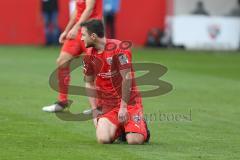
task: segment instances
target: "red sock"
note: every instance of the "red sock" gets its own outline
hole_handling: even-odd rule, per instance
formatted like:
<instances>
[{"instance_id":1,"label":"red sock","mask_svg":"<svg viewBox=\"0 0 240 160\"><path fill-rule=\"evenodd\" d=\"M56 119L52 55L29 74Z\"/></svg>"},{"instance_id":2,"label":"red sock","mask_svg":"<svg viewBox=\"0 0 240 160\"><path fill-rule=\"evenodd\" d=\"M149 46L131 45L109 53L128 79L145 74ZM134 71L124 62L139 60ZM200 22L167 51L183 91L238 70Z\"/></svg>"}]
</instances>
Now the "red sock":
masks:
<instances>
[{"instance_id":1,"label":"red sock","mask_svg":"<svg viewBox=\"0 0 240 160\"><path fill-rule=\"evenodd\" d=\"M63 101L67 101L68 99L68 91L70 80L70 68L68 67L59 67L58 70L58 81L59 91L58 100L62 102Z\"/></svg>"}]
</instances>

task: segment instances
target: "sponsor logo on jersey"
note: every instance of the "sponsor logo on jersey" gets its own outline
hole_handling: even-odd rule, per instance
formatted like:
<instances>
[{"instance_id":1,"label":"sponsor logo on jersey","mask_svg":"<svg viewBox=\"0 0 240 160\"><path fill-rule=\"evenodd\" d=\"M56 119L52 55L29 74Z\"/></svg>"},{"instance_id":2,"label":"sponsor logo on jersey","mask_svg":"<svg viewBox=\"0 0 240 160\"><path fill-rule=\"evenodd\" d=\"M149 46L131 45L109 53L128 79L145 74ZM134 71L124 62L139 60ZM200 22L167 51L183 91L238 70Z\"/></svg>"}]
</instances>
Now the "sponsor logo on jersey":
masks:
<instances>
[{"instance_id":1,"label":"sponsor logo on jersey","mask_svg":"<svg viewBox=\"0 0 240 160\"><path fill-rule=\"evenodd\" d=\"M117 76L117 71L116 70L114 71L109 70L109 72L96 74L99 76L103 78L110 78L115 76L116 74Z\"/></svg>"},{"instance_id":2,"label":"sponsor logo on jersey","mask_svg":"<svg viewBox=\"0 0 240 160\"><path fill-rule=\"evenodd\" d=\"M208 33L210 38L215 40L215 39L219 38L218 37L221 33L221 26L216 24L211 24L213 25L209 25L207 29L208 29Z\"/></svg>"},{"instance_id":3,"label":"sponsor logo on jersey","mask_svg":"<svg viewBox=\"0 0 240 160\"><path fill-rule=\"evenodd\" d=\"M128 59L126 55L124 54L120 54L118 58L119 58L119 61L121 65L128 64Z\"/></svg>"},{"instance_id":4,"label":"sponsor logo on jersey","mask_svg":"<svg viewBox=\"0 0 240 160\"><path fill-rule=\"evenodd\" d=\"M142 118L138 115L134 115L133 118L133 119L135 123L139 123L141 119Z\"/></svg>"},{"instance_id":5,"label":"sponsor logo on jersey","mask_svg":"<svg viewBox=\"0 0 240 160\"><path fill-rule=\"evenodd\" d=\"M108 57L107 60L107 64L110 65L112 64L112 57Z\"/></svg>"}]
</instances>

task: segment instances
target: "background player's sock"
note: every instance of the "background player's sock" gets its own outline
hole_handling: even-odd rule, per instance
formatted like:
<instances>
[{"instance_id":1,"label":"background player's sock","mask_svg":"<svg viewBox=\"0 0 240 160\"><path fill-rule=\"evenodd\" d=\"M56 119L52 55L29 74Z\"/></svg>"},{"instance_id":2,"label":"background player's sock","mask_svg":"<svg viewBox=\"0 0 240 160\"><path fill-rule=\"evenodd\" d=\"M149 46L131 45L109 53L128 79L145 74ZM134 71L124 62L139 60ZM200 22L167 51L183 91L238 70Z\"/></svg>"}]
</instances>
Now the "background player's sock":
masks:
<instances>
[{"instance_id":1,"label":"background player's sock","mask_svg":"<svg viewBox=\"0 0 240 160\"><path fill-rule=\"evenodd\" d=\"M66 102L67 104L68 98L68 91L70 80L70 68L68 67L59 67L58 70L58 82L59 90L58 101L62 102Z\"/></svg>"}]
</instances>

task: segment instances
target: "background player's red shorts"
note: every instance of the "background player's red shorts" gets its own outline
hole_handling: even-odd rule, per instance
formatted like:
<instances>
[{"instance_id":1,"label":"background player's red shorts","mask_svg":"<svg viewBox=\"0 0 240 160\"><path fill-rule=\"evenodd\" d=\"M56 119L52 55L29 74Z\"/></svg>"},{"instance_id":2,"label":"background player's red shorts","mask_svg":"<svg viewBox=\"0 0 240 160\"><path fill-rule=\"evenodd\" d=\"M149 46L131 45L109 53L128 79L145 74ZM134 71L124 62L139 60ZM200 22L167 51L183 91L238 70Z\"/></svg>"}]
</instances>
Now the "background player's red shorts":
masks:
<instances>
[{"instance_id":1,"label":"background player's red shorts","mask_svg":"<svg viewBox=\"0 0 240 160\"><path fill-rule=\"evenodd\" d=\"M130 105L127 107L128 113L128 121L124 124L120 123L118 119L118 114L119 108L115 108L109 112L106 113L98 117L98 119L102 118L106 118L112 122L117 128L116 135L115 133L115 138L117 138L121 135L123 131L126 133L138 133L143 135L145 141L147 138L147 130L146 125L144 119L143 112L143 108L141 104L135 104L134 106Z\"/></svg>"},{"instance_id":2,"label":"background player's red shorts","mask_svg":"<svg viewBox=\"0 0 240 160\"><path fill-rule=\"evenodd\" d=\"M74 39L67 39L64 43L62 48L61 51L67 52L73 56L75 57L78 56L85 51L85 47L84 43L81 39L81 35L82 37L80 30L76 38Z\"/></svg>"}]
</instances>

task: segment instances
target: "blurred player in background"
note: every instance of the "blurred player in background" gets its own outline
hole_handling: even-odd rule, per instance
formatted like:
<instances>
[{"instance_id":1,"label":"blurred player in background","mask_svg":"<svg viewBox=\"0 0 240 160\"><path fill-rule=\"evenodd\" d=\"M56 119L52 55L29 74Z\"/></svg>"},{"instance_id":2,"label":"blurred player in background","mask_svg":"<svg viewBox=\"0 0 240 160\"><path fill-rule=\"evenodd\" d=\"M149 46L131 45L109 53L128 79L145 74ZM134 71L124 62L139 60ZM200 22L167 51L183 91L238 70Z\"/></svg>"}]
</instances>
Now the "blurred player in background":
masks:
<instances>
[{"instance_id":1,"label":"blurred player in background","mask_svg":"<svg viewBox=\"0 0 240 160\"><path fill-rule=\"evenodd\" d=\"M112 39L115 38L116 34L115 24L116 20L117 13L118 13L120 9L120 5L121 1L119 0L103 0L103 5L104 19L106 28L106 32L110 34L107 34L107 37L112 38Z\"/></svg>"},{"instance_id":2,"label":"blurred player in background","mask_svg":"<svg viewBox=\"0 0 240 160\"><path fill-rule=\"evenodd\" d=\"M58 43L58 39L60 31L59 29L58 22L58 0L41 0L42 4L42 13L44 20L44 26L45 40L45 44L46 46L54 44L55 45L59 44Z\"/></svg>"},{"instance_id":3,"label":"blurred player in background","mask_svg":"<svg viewBox=\"0 0 240 160\"><path fill-rule=\"evenodd\" d=\"M205 6L203 2L202 1L198 1L196 4L196 9L195 7L194 12L193 10L191 14L198 15L202 15L209 16L209 14L207 10L206 11Z\"/></svg>"},{"instance_id":4,"label":"blurred player in background","mask_svg":"<svg viewBox=\"0 0 240 160\"><path fill-rule=\"evenodd\" d=\"M89 97L89 101L95 116L94 122L96 127L96 135L99 143L111 143L122 134L125 133L128 144L142 144L149 140L150 133L149 132L143 116L143 109L141 96L137 89L134 77L134 73L131 62L131 49L121 49L121 41L112 39L105 39L104 28L102 21L96 20L91 20L81 24L82 28L82 40L84 41L86 49L86 55L84 55L84 70L87 94ZM116 47L107 48L113 45L113 43Z\"/></svg>"},{"instance_id":5,"label":"blurred player in background","mask_svg":"<svg viewBox=\"0 0 240 160\"><path fill-rule=\"evenodd\" d=\"M43 107L42 110L48 112L55 112L65 110L63 109L67 107L70 105L70 101L68 99L68 90L70 79L70 70L69 66L72 59L79 56L80 54L84 52L85 48L83 42L81 41L81 37L80 24L85 21L92 18L97 19L102 19L102 0L76 0L76 6L75 10L71 16L67 26L66 27L63 33L60 35L59 42L63 44L59 57L57 58L58 74L58 79L59 93L57 102L51 105Z\"/></svg>"}]
</instances>

